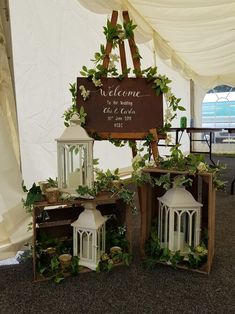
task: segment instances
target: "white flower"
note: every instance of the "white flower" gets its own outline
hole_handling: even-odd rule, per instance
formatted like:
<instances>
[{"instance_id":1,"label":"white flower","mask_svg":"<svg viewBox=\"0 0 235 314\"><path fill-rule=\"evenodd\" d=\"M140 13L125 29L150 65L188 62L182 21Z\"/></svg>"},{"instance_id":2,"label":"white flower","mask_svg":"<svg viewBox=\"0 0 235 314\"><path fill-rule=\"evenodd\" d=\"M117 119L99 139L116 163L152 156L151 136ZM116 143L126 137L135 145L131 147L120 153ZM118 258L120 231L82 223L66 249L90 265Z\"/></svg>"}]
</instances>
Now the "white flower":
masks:
<instances>
[{"instance_id":1,"label":"white flower","mask_svg":"<svg viewBox=\"0 0 235 314\"><path fill-rule=\"evenodd\" d=\"M103 85L100 79L96 79L94 76L92 79L92 81L96 87L101 87Z\"/></svg>"},{"instance_id":2,"label":"white flower","mask_svg":"<svg viewBox=\"0 0 235 314\"><path fill-rule=\"evenodd\" d=\"M168 133L166 139L165 140L165 144L168 145L172 143L173 142L172 135Z\"/></svg>"},{"instance_id":3,"label":"white flower","mask_svg":"<svg viewBox=\"0 0 235 314\"><path fill-rule=\"evenodd\" d=\"M141 176L142 172L142 169L141 168L137 168L135 171L135 175L137 176ZM134 167L133 166L133 168L134 168Z\"/></svg>"},{"instance_id":4,"label":"white flower","mask_svg":"<svg viewBox=\"0 0 235 314\"><path fill-rule=\"evenodd\" d=\"M132 159L132 163L138 163L142 161L142 156L138 154Z\"/></svg>"},{"instance_id":5,"label":"white flower","mask_svg":"<svg viewBox=\"0 0 235 314\"><path fill-rule=\"evenodd\" d=\"M118 62L120 58L117 54L110 54L110 60L114 62Z\"/></svg>"},{"instance_id":6,"label":"white flower","mask_svg":"<svg viewBox=\"0 0 235 314\"><path fill-rule=\"evenodd\" d=\"M208 167L205 163L201 162L200 162L197 167L197 170L200 172L207 172L208 171Z\"/></svg>"},{"instance_id":7,"label":"white flower","mask_svg":"<svg viewBox=\"0 0 235 314\"><path fill-rule=\"evenodd\" d=\"M207 255L208 251L207 249L202 246L198 245L197 247L195 247L196 254L197 253L201 255Z\"/></svg>"},{"instance_id":8,"label":"white flower","mask_svg":"<svg viewBox=\"0 0 235 314\"><path fill-rule=\"evenodd\" d=\"M170 87L168 87L168 92L164 94L166 101L168 102L170 97L172 97L172 95L173 95Z\"/></svg>"},{"instance_id":9,"label":"white flower","mask_svg":"<svg viewBox=\"0 0 235 314\"><path fill-rule=\"evenodd\" d=\"M174 114L173 113L171 109L169 108L168 107L165 111L164 118L165 121L171 121L173 117Z\"/></svg>"},{"instance_id":10,"label":"white flower","mask_svg":"<svg viewBox=\"0 0 235 314\"><path fill-rule=\"evenodd\" d=\"M114 67L115 69L115 65L113 61L110 61L108 67L109 70L113 69Z\"/></svg>"},{"instance_id":11,"label":"white flower","mask_svg":"<svg viewBox=\"0 0 235 314\"><path fill-rule=\"evenodd\" d=\"M150 160L150 161L146 163L146 167L155 167L156 165L155 161L154 160Z\"/></svg>"},{"instance_id":12,"label":"white flower","mask_svg":"<svg viewBox=\"0 0 235 314\"><path fill-rule=\"evenodd\" d=\"M109 59L109 67L107 68L111 69L115 68L115 62L119 62L120 57L116 54L110 54Z\"/></svg>"},{"instance_id":13,"label":"white flower","mask_svg":"<svg viewBox=\"0 0 235 314\"><path fill-rule=\"evenodd\" d=\"M135 171L137 171L140 167L144 166L142 164L143 160L142 156L138 154L132 159L132 166Z\"/></svg>"},{"instance_id":14,"label":"white flower","mask_svg":"<svg viewBox=\"0 0 235 314\"><path fill-rule=\"evenodd\" d=\"M122 40L125 38L125 33L123 31L118 33L118 37L121 41Z\"/></svg>"},{"instance_id":15,"label":"white flower","mask_svg":"<svg viewBox=\"0 0 235 314\"><path fill-rule=\"evenodd\" d=\"M89 97L90 93L90 91L85 89L85 88L82 84L81 86L80 84L79 89L81 92L81 96L82 96L84 101Z\"/></svg>"},{"instance_id":16,"label":"white flower","mask_svg":"<svg viewBox=\"0 0 235 314\"><path fill-rule=\"evenodd\" d=\"M84 85L80 85L79 88L81 91L85 89Z\"/></svg>"}]
</instances>

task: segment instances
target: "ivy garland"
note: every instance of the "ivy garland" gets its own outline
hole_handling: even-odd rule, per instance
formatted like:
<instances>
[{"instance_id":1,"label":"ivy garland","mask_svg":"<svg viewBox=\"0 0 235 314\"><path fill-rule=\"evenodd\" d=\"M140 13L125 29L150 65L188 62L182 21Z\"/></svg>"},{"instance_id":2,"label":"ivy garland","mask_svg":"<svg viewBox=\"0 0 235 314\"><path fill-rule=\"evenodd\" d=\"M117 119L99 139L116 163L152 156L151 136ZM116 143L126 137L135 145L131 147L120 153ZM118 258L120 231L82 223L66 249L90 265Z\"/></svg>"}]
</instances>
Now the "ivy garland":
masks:
<instances>
[{"instance_id":1,"label":"ivy garland","mask_svg":"<svg viewBox=\"0 0 235 314\"><path fill-rule=\"evenodd\" d=\"M172 82L167 76L157 73L157 67L149 67L143 70L132 70L133 74L138 77L146 77L148 82L152 83L152 87L155 91L157 96L164 94L167 106L164 116L164 124L163 128L158 130L159 133L166 134L170 130L172 120L176 117L176 110L185 111L184 107L180 105L180 98L178 98L173 94L168 84ZM94 54L94 58L90 60L95 64L93 68L82 67L80 74L93 82L96 87L102 87L101 77L115 77L121 80L128 76L131 72L131 68L127 68L122 74L118 74L118 70L116 65L120 60L119 56L115 54L106 55L104 45L100 44L100 50ZM107 24L103 28L103 32L106 38L107 42L112 43L112 48L116 48L119 44L125 40L129 40L132 41L134 37L134 29L137 27L132 20L127 23L112 25L108 19ZM65 126L69 126L69 121L73 114L77 112L76 101L76 93L80 91L84 101L89 97L90 92L82 85L76 88L76 83L70 85L70 91L72 95L72 106L67 109L63 114ZM83 106L81 105L79 114L81 119L81 124L84 125L86 116ZM125 145L127 141L123 141L110 139L113 144L119 147ZM109 65L107 69L102 65L105 58L109 58ZM142 59L142 58L136 45L136 51L134 58ZM147 142L151 141L147 138L146 138Z\"/></svg>"},{"instance_id":2,"label":"ivy garland","mask_svg":"<svg viewBox=\"0 0 235 314\"><path fill-rule=\"evenodd\" d=\"M198 172L209 172L213 173L213 178L214 186L218 189L225 189L225 183L221 178L220 170L223 169L223 165L209 166L205 163L203 155L191 154L185 156L180 149L180 143L170 149L171 155L165 159L159 157L159 166L164 169L187 170L191 174ZM164 75L160 75L157 71L157 67L150 67L139 71L135 69L131 72L135 75L147 78L148 82L152 83L152 88L154 89L157 96L164 94L166 102L166 108L164 114L164 125L162 129L158 129L158 133L163 134L167 134L172 125L171 122L177 116L176 111L185 111L184 107L180 105L180 99L173 94L169 85L172 81ZM120 60L119 56L115 54L106 55L104 45L100 44L100 51L95 52L93 60L94 67L89 69L85 66L82 67L80 74L92 81L96 87L102 87L101 77L115 77L120 80L124 79L127 75L131 73L130 67L122 74L118 74L117 64ZM141 146L137 151L137 155L133 160L132 164L134 171L132 177L139 185L148 181L147 174L140 170L145 167L154 166L150 160L151 155L150 148L150 144L154 139L152 134L148 134L145 138ZM112 44L112 48L117 48L120 43L125 40L133 41L134 35L134 30L137 26L131 20L127 23L112 25L108 19L107 24L102 28L107 41ZM84 101L89 97L90 92L83 86L76 87L76 84L70 84L70 91L72 95L72 106L65 111L63 116L65 120L64 124L68 127L71 116L77 111L76 102L76 97L78 90L81 94ZM116 146L121 147L127 144L132 148L134 144L133 141L114 139L109 138L109 141ZM82 105L79 112L82 126L85 124L86 114ZM107 69L102 65L105 58L109 58L109 65ZM136 51L134 58L142 59L137 47L135 46ZM165 140L166 145L171 143L171 137L169 134ZM97 140L101 140L97 134L91 134ZM145 152L145 146L149 150L141 157L141 153Z\"/></svg>"},{"instance_id":3,"label":"ivy garland","mask_svg":"<svg viewBox=\"0 0 235 314\"><path fill-rule=\"evenodd\" d=\"M201 267L207 261L207 257L208 251L204 242L203 241L195 247L189 246L187 254L183 254L180 250L176 251L170 251L166 246L165 248L161 247L160 242L158 236L157 227L155 222L151 228L150 237L146 244L145 250L146 256L143 262L146 268L151 269L155 268L158 262L162 262L173 266L175 269L179 263L187 267L196 269Z\"/></svg>"}]
</instances>

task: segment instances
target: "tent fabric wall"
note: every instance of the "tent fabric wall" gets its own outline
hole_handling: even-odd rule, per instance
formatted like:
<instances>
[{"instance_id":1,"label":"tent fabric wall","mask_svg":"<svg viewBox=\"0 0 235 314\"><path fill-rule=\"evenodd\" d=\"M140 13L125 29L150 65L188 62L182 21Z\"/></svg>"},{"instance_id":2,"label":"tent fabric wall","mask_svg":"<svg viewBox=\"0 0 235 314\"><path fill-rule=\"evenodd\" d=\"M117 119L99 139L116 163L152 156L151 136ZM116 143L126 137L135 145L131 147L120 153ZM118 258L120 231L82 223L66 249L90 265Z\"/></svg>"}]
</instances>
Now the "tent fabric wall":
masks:
<instances>
[{"instance_id":1,"label":"tent fabric wall","mask_svg":"<svg viewBox=\"0 0 235 314\"><path fill-rule=\"evenodd\" d=\"M117 0L113 1L99 0L77 0L84 6L90 10L97 13L106 13L114 9L119 10L128 10L131 17L138 26L139 33L148 40L153 37L156 51L158 55L188 79L192 79L200 85L207 89L214 86L224 84L235 86L235 4L234 0L227 0L223 1L217 0L201 1L185 0L176 1L168 0Z\"/></svg>"},{"instance_id":2,"label":"tent fabric wall","mask_svg":"<svg viewBox=\"0 0 235 314\"><path fill-rule=\"evenodd\" d=\"M13 49L19 128L21 149L22 168L23 178L28 188L34 183L52 177L57 177L56 151L56 144L55 139L61 135L64 128L62 116L65 109L71 105L71 96L69 92L69 83L74 83L83 65L90 67L94 65L90 60L99 49L100 44L105 44L106 40L103 34L103 27L111 13L100 15L89 11L79 4L78 0L65 0L55 1L47 0L43 2L35 0L12 0L10 4L12 27ZM131 151L128 147L117 148L106 141L95 142L94 156L99 159L100 167L104 169L115 169L129 166L132 158ZM168 75L172 82L172 90L177 96L182 98L182 104L187 107L189 103L188 82L173 70L166 66L158 58L157 63L160 73ZM153 47L148 44L140 44L139 48L142 56L142 69L154 64ZM178 119L175 123L179 125Z\"/></svg>"},{"instance_id":3,"label":"tent fabric wall","mask_svg":"<svg viewBox=\"0 0 235 314\"><path fill-rule=\"evenodd\" d=\"M111 13L110 9L103 15L93 13L81 6L77 0L46 0L42 1L34 0L10 0L11 23L13 46L13 56L15 76L15 85L17 104L23 179L29 188L35 182L57 176L56 153L56 145L55 138L59 137L64 128L62 116L65 109L71 105L71 96L69 92L69 83L74 83L83 65L92 66L90 60L101 43L106 44L102 29ZM17 250L31 235L27 230L27 225L30 219L22 207L20 199L24 196L21 190L21 174L18 167L16 153L18 148L13 149L11 132L9 131L6 117L10 116L14 117L15 113L11 108L1 113L1 137L0 144L6 153L1 159L1 179L0 183L1 205L0 240L1 245L0 258L12 257ZM150 43L138 44L142 58L142 68L157 64L160 74L166 74L172 81L172 90L176 96L182 98L182 104L188 109L186 115L190 118L189 103L189 81L184 79L181 75L162 62L158 56L154 60L153 47ZM100 158L100 167L104 169L129 166L132 156L129 148L117 148L104 141L95 144L95 158ZM139 42L143 42L148 32L142 31L140 36L136 36ZM11 104L14 109L11 93L11 101L4 100L4 105ZM9 125L16 127L15 119L11 118ZM174 125L179 126L179 115ZM160 148L161 155L165 152L165 148ZM4 162L8 165L3 167Z\"/></svg>"},{"instance_id":4,"label":"tent fabric wall","mask_svg":"<svg viewBox=\"0 0 235 314\"><path fill-rule=\"evenodd\" d=\"M3 31L2 22L0 16L0 98L0 173L0 259L4 259L13 256L31 236L31 233L27 233L27 225L30 221L30 217L24 211L21 200L24 195L21 186L22 178L19 166L19 154L18 137L16 120L15 103L11 78L6 51L5 39Z\"/></svg>"}]
</instances>

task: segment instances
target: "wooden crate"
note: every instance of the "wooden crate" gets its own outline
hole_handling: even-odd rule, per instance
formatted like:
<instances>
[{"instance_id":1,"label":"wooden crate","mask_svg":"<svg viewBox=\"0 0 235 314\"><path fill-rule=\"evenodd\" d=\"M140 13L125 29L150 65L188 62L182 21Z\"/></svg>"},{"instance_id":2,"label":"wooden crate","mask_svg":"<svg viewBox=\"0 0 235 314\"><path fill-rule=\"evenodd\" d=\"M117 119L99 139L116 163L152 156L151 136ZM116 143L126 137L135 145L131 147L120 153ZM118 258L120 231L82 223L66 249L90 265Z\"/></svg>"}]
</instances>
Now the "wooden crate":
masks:
<instances>
[{"instance_id":1,"label":"wooden crate","mask_svg":"<svg viewBox=\"0 0 235 314\"><path fill-rule=\"evenodd\" d=\"M37 248L38 242L44 233L48 237L54 237L65 243L70 249L72 255L73 245L73 229L70 224L75 221L83 210L84 209L82 205L85 199L79 199L72 201L61 201L54 204L50 204L45 201L36 203L33 208L33 265L34 281L51 279L40 275L37 271ZM117 224L126 224L126 237L130 245L129 250L131 251L132 246L131 217L131 212L130 208L126 206L118 199L106 193L95 198L97 205L97 209L100 210L102 215L108 215L115 214L117 217ZM82 272L90 271L87 269L82 269Z\"/></svg>"},{"instance_id":2,"label":"wooden crate","mask_svg":"<svg viewBox=\"0 0 235 314\"><path fill-rule=\"evenodd\" d=\"M187 188L197 201L201 202L203 205L201 212L201 237L203 238L208 237L207 247L208 251L207 261L201 268L196 270L196 271L209 274L211 269L214 254L215 240L215 189L213 186L213 178L211 173L202 173L190 177L193 181L192 186ZM142 256L145 256L145 242L149 239L151 226L153 219L157 217L158 211L158 197L162 196L166 191L161 187L153 187L148 184L144 184L140 189L141 226L140 247ZM164 174L168 173L172 176L183 174L187 174L187 172L177 171L172 171L155 168L150 168L145 170L153 177L159 177Z\"/></svg>"}]
</instances>

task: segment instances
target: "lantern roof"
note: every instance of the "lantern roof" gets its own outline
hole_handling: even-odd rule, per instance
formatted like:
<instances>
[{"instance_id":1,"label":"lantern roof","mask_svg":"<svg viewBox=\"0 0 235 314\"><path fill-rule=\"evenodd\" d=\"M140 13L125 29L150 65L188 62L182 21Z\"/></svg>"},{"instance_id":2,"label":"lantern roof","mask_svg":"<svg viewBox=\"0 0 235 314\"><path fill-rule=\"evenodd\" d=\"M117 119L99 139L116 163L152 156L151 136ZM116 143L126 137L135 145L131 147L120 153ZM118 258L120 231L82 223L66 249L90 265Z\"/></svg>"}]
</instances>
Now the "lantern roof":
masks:
<instances>
[{"instance_id":1,"label":"lantern roof","mask_svg":"<svg viewBox=\"0 0 235 314\"><path fill-rule=\"evenodd\" d=\"M100 211L96 209L96 204L93 202L86 202L84 205L85 210L81 213L76 221L71 224L71 226L80 228L85 229L97 229L101 227L106 221L108 218L104 216L101 215Z\"/></svg>"},{"instance_id":2,"label":"lantern roof","mask_svg":"<svg viewBox=\"0 0 235 314\"><path fill-rule=\"evenodd\" d=\"M74 114L70 120L71 121L71 125L65 129L61 136L57 139L55 140L58 142L80 142L78 141L87 142L93 142L93 140L88 134L85 129L81 126L81 122L79 116L76 114Z\"/></svg>"},{"instance_id":3,"label":"lantern roof","mask_svg":"<svg viewBox=\"0 0 235 314\"><path fill-rule=\"evenodd\" d=\"M162 197L158 197L158 200L167 205L168 207L173 208L189 208L202 207L203 205L195 200L192 194L183 187L176 187L169 189Z\"/></svg>"}]
</instances>

